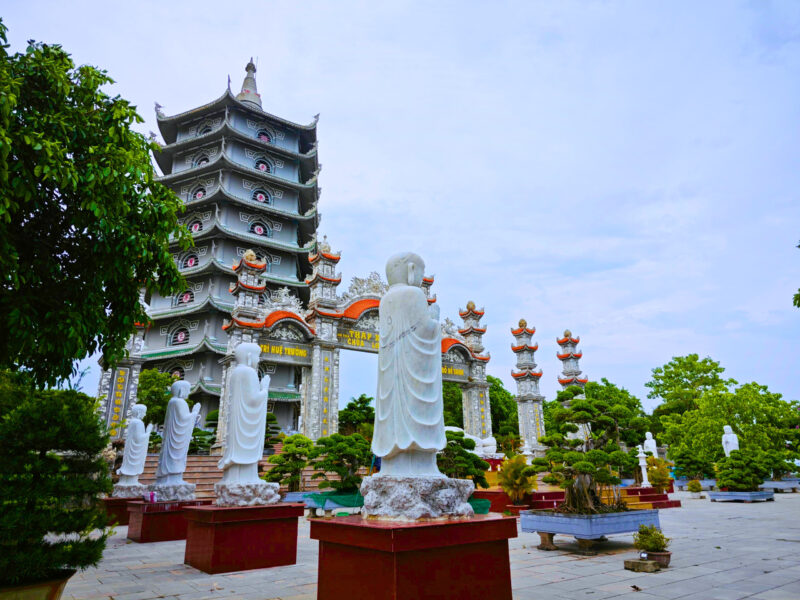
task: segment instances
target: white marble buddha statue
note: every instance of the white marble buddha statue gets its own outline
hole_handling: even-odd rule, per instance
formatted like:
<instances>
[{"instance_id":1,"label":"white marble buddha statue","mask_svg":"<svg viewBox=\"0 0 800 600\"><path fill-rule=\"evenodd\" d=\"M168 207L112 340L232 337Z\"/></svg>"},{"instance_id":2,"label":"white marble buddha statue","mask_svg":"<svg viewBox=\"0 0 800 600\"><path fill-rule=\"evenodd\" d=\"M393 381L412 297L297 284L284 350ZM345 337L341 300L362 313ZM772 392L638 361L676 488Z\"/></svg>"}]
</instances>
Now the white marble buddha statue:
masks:
<instances>
[{"instance_id":1,"label":"white marble buddha statue","mask_svg":"<svg viewBox=\"0 0 800 600\"><path fill-rule=\"evenodd\" d=\"M187 456L194 428L199 416L200 404L196 403L191 411L186 400L191 389L189 381L180 380L173 383L171 387L172 396L167 406L163 434L162 446L156 476L155 487L187 485L183 478L183 474L186 468Z\"/></svg>"},{"instance_id":2,"label":"white marble buddha statue","mask_svg":"<svg viewBox=\"0 0 800 600\"><path fill-rule=\"evenodd\" d=\"M425 265L418 255L407 252L394 255L387 262L386 271L389 288L380 303L380 332L379 365L375 424L372 445L372 451L383 459L379 477L422 477L441 476L436 463L436 453L446 445L443 411L441 367L441 334L438 305L429 305L421 286Z\"/></svg>"},{"instance_id":3,"label":"white marble buddha statue","mask_svg":"<svg viewBox=\"0 0 800 600\"><path fill-rule=\"evenodd\" d=\"M658 458L658 452L656 440L654 438L652 433L648 431L646 434L646 438L643 444L643 449L645 453L650 452L654 457Z\"/></svg>"},{"instance_id":4,"label":"white marble buddha statue","mask_svg":"<svg viewBox=\"0 0 800 600\"><path fill-rule=\"evenodd\" d=\"M115 487L136 487L140 486L138 479L144 469L150 437L153 427L151 423L146 428L143 421L147 408L144 404L134 404L131 409L131 416L127 421L125 442L123 454L123 461L121 467L116 471L120 476L119 480Z\"/></svg>"},{"instance_id":5,"label":"white marble buddha statue","mask_svg":"<svg viewBox=\"0 0 800 600\"><path fill-rule=\"evenodd\" d=\"M739 444L738 437L732 430L731 426L725 424L724 429L724 433L722 437L722 443L724 452L726 457L730 456L731 451L735 450L739 450Z\"/></svg>"}]
</instances>

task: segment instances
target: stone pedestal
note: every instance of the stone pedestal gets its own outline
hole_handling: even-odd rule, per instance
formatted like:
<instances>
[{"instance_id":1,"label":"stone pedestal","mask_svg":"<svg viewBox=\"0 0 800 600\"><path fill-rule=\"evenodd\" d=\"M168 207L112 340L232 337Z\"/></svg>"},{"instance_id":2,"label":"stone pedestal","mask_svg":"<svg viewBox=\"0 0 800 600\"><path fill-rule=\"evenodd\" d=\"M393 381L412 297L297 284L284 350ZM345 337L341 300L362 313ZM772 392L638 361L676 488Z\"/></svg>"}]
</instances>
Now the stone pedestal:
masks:
<instances>
[{"instance_id":1,"label":"stone pedestal","mask_svg":"<svg viewBox=\"0 0 800 600\"><path fill-rule=\"evenodd\" d=\"M279 483L261 481L254 483L216 483L214 487L217 498L215 503L220 507L240 507L270 505L280 502Z\"/></svg>"},{"instance_id":2,"label":"stone pedestal","mask_svg":"<svg viewBox=\"0 0 800 600\"><path fill-rule=\"evenodd\" d=\"M129 485L120 485L118 484L113 487L112 498L138 499L142 499L148 491L147 486L141 484Z\"/></svg>"},{"instance_id":3,"label":"stone pedestal","mask_svg":"<svg viewBox=\"0 0 800 600\"><path fill-rule=\"evenodd\" d=\"M457 598L461 600L512 600L508 539L517 536L516 519L490 515L478 515L470 518L447 521L394 522L378 520L366 520L357 516L311 520L311 538L320 540L317 599L322 600L381 600Z\"/></svg>"},{"instance_id":4,"label":"stone pedestal","mask_svg":"<svg viewBox=\"0 0 800 600\"><path fill-rule=\"evenodd\" d=\"M265 506L233 507L203 506L186 509L188 528L184 563L205 572L212 574L295 564L297 552L298 518L303 515L305 507L302 503L282 503Z\"/></svg>"},{"instance_id":5,"label":"stone pedestal","mask_svg":"<svg viewBox=\"0 0 800 600\"><path fill-rule=\"evenodd\" d=\"M148 486L148 491L154 492L158 501L169 502L187 502L195 500L196 484L183 483L176 485L166 485L152 484Z\"/></svg>"},{"instance_id":6,"label":"stone pedestal","mask_svg":"<svg viewBox=\"0 0 800 600\"><path fill-rule=\"evenodd\" d=\"M185 516L185 508L210 504L211 500L196 500L188 502L128 502L128 508L129 514L128 539L140 543L146 543L187 539L187 524Z\"/></svg>"},{"instance_id":7,"label":"stone pedestal","mask_svg":"<svg viewBox=\"0 0 800 600\"><path fill-rule=\"evenodd\" d=\"M455 517L471 517L475 513L467 501L474 490L474 484L471 480L453 479L445 477L401 477L376 475L367 477L363 480L360 491L364 499L363 515L368 517L396 521L415 521L419 519L437 519Z\"/></svg>"},{"instance_id":8,"label":"stone pedestal","mask_svg":"<svg viewBox=\"0 0 800 600\"><path fill-rule=\"evenodd\" d=\"M127 498L111 497L101 498L107 516L109 525L119 525L121 526L128 525L129 521L129 513L127 509L127 505L131 500Z\"/></svg>"}]
</instances>

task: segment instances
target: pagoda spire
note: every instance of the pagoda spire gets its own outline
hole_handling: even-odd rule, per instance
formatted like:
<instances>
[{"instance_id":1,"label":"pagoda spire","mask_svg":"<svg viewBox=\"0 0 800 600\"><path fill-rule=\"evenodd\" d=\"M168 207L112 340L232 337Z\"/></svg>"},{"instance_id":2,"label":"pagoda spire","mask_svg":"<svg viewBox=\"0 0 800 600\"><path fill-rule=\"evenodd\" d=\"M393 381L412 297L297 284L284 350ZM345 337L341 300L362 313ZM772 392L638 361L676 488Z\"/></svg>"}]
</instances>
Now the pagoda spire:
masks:
<instances>
[{"instance_id":1,"label":"pagoda spire","mask_svg":"<svg viewBox=\"0 0 800 600\"><path fill-rule=\"evenodd\" d=\"M573 337L571 331L568 329L564 331L563 338L557 339L560 350L557 354L557 358L562 361L562 374L557 378L563 389L573 386L578 386L583 388L588 381L588 377L581 377L582 372L579 366L579 360L582 356L582 352L577 350L577 345L580 341L580 337Z\"/></svg>"},{"instance_id":2,"label":"pagoda spire","mask_svg":"<svg viewBox=\"0 0 800 600\"><path fill-rule=\"evenodd\" d=\"M257 86L255 77L256 67L251 56L249 63L245 67L247 73L244 79L240 93L236 97L236 99L242 102L247 102L256 106L260 109L262 108L261 98L257 91Z\"/></svg>"},{"instance_id":3,"label":"pagoda spire","mask_svg":"<svg viewBox=\"0 0 800 600\"><path fill-rule=\"evenodd\" d=\"M523 443L522 454L530 454L543 455L544 448L537 440L545 435L543 408L544 397L539 390L539 381L542 375L541 369L537 369L534 356L539 344L532 343L531 339L536 330L534 326L528 329L526 319L520 319L518 328L512 329L511 333L515 340L511 347L517 358L516 369L511 374L517 385L517 394L515 398L518 405L518 418L520 435Z\"/></svg>"}]
</instances>

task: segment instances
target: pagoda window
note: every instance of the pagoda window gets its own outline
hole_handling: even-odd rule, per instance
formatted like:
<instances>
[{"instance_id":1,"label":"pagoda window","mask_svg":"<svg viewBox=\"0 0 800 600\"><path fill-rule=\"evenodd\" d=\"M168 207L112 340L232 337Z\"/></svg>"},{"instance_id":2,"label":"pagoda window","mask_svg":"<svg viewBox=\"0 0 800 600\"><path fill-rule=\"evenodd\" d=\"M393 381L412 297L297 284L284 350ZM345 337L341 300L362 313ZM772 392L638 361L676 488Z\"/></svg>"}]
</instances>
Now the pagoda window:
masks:
<instances>
[{"instance_id":1,"label":"pagoda window","mask_svg":"<svg viewBox=\"0 0 800 600\"><path fill-rule=\"evenodd\" d=\"M194 159L193 163L193 167L197 167L206 164L210 162L209 156L208 155L203 153L199 155Z\"/></svg>"},{"instance_id":2,"label":"pagoda window","mask_svg":"<svg viewBox=\"0 0 800 600\"><path fill-rule=\"evenodd\" d=\"M197 233L202 231L203 229L203 225L201 221L199 220L195 220L190 223L188 227L191 233Z\"/></svg>"},{"instance_id":3,"label":"pagoda window","mask_svg":"<svg viewBox=\"0 0 800 600\"><path fill-rule=\"evenodd\" d=\"M176 304L180 306L181 305L191 304L194 300L194 294L190 289L179 294L176 298Z\"/></svg>"},{"instance_id":4,"label":"pagoda window","mask_svg":"<svg viewBox=\"0 0 800 600\"><path fill-rule=\"evenodd\" d=\"M190 197L191 201L200 200L206 196L206 190L204 186L199 186L193 190Z\"/></svg>"},{"instance_id":5,"label":"pagoda window","mask_svg":"<svg viewBox=\"0 0 800 600\"><path fill-rule=\"evenodd\" d=\"M257 132L256 136L260 141L268 143L272 143L272 138L269 131L265 129L261 129Z\"/></svg>"},{"instance_id":6,"label":"pagoda window","mask_svg":"<svg viewBox=\"0 0 800 600\"><path fill-rule=\"evenodd\" d=\"M258 158L255 162L254 167L261 172L270 173L274 172L272 166L270 162L264 158Z\"/></svg>"},{"instance_id":7,"label":"pagoda window","mask_svg":"<svg viewBox=\"0 0 800 600\"><path fill-rule=\"evenodd\" d=\"M257 189L252 192L251 199L260 203L272 204L272 198L270 194L266 190L262 189Z\"/></svg>"},{"instance_id":8,"label":"pagoda window","mask_svg":"<svg viewBox=\"0 0 800 600\"><path fill-rule=\"evenodd\" d=\"M188 344L190 338L188 328L182 327L175 330L170 336L169 341L169 345L174 346L179 345L183 345Z\"/></svg>"},{"instance_id":9,"label":"pagoda window","mask_svg":"<svg viewBox=\"0 0 800 600\"><path fill-rule=\"evenodd\" d=\"M250 232L256 235L266 237L272 237L272 229L262 222L256 221L250 225Z\"/></svg>"},{"instance_id":10,"label":"pagoda window","mask_svg":"<svg viewBox=\"0 0 800 600\"><path fill-rule=\"evenodd\" d=\"M180 380L184 379L185 375L184 369L180 366L176 366L168 371L173 378L173 379Z\"/></svg>"},{"instance_id":11,"label":"pagoda window","mask_svg":"<svg viewBox=\"0 0 800 600\"><path fill-rule=\"evenodd\" d=\"M206 124L198 130L197 134L198 136L202 136L211 133L213 129L210 125Z\"/></svg>"},{"instance_id":12,"label":"pagoda window","mask_svg":"<svg viewBox=\"0 0 800 600\"><path fill-rule=\"evenodd\" d=\"M182 268L187 269L195 267L199 265L199 258L197 254L193 253L186 256L183 260L181 266Z\"/></svg>"}]
</instances>

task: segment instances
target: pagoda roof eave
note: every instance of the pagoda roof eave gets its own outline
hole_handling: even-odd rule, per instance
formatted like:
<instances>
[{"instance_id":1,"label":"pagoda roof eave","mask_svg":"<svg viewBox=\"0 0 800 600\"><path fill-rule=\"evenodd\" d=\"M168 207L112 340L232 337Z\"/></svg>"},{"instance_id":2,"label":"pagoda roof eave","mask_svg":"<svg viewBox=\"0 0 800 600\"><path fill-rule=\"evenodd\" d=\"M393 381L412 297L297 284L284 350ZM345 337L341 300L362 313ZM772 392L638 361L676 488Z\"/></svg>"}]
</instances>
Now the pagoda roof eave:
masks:
<instances>
[{"instance_id":1,"label":"pagoda roof eave","mask_svg":"<svg viewBox=\"0 0 800 600\"><path fill-rule=\"evenodd\" d=\"M310 243L303 247L276 241L272 238L268 238L234 230L227 227L214 218L210 226L195 234L192 234L192 239L198 239L207 237L216 231L224 234L238 240L245 242L252 242L256 243L257 247L279 249L299 254L309 253L313 245Z\"/></svg>"},{"instance_id":2,"label":"pagoda roof eave","mask_svg":"<svg viewBox=\"0 0 800 600\"><path fill-rule=\"evenodd\" d=\"M251 104L236 100L229 87L220 97L208 103L184 112L169 116L156 113L158 127L163 139L168 143L173 143L177 136L177 128L180 123L189 119L200 118L206 113L219 111L229 107L235 107L273 122L278 125L296 130L300 134L305 134L309 142L316 142L316 129L318 120L316 116L312 123L303 125L286 120L262 110Z\"/></svg>"},{"instance_id":3,"label":"pagoda roof eave","mask_svg":"<svg viewBox=\"0 0 800 600\"><path fill-rule=\"evenodd\" d=\"M512 378L517 379L533 378L538 380L542 377L543 373L541 370L539 371L526 370L517 372L513 371L511 372Z\"/></svg>"},{"instance_id":4,"label":"pagoda roof eave","mask_svg":"<svg viewBox=\"0 0 800 600\"><path fill-rule=\"evenodd\" d=\"M511 334L516 336L521 334L524 332L530 335L534 335L536 331L535 327L530 329L527 328L523 328L511 329Z\"/></svg>"},{"instance_id":5,"label":"pagoda roof eave","mask_svg":"<svg viewBox=\"0 0 800 600\"><path fill-rule=\"evenodd\" d=\"M192 269L182 269L181 274L185 276L191 276L200 275L215 269L226 275L235 277L235 273L232 273L231 267L222 263L216 259L211 259ZM309 286L303 281L282 278L268 272L264 272L260 276L272 283L305 288Z\"/></svg>"},{"instance_id":6,"label":"pagoda roof eave","mask_svg":"<svg viewBox=\"0 0 800 600\"><path fill-rule=\"evenodd\" d=\"M577 344L580 342L580 337L575 338L565 337L563 338L557 338L557 343L560 345L564 345L568 343Z\"/></svg>"},{"instance_id":7,"label":"pagoda roof eave","mask_svg":"<svg viewBox=\"0 0 800 600\"><path fill-rule=\"evenodd\" d=\"M206 296L203 301L192 306L188 306L182 309L172 307L168 309L163 309L159 311L152 311L147 315L154 321L174 317L183 316L203 311L206 307L210 306L226 314L230 314L234 306L234 303L227 304L216 299Z\"/></svg>"},{"instance_id":8,"label":"pagoda roof eave","mask_svg":"<svg viewBox=\"0 0 800 600\"><path fill-rule=\"evenodd\" d=\"M190 393L194 393L199 390L215 396L221 396L221 385L207 385L204 381L200 380L194 384L191 388Z\"/></svg>"},{"instance_id":9,"label":"pagoda roof eave","mask_svg":"<svg viewBox=\"0 0 800 600\"><path fill-rule=\"evenodd\" d=\"M255 201L242 198L231 193L222 186L218 185L214 192L198 200L193 200L185 201L184 206L188 209L201 206L219 199L221 197L244 206L260 209L275 215L291 219L295 219L299 222L307 222L311 221L317 217L316 208L312 208L302 215L298 212L283 210L278 208L271 204L260 203Z\"/></svg>"},{"instance_id":10,"label":"pagoda roof eave","mask_svg":"<svg viewBox=\"0 0 800 600\"><path fill-rule=\"evenodd\" d=\"M194 346L186 346L172 350L162 349L149 352L143 351L138 355L147 361L158 360L164 358L173 358L191 354L201 350L205 347L215 353L223 355L226 354L226 346L212 344L208 338L204 338L203 340Z\"/></svg>"}]
</instances>

